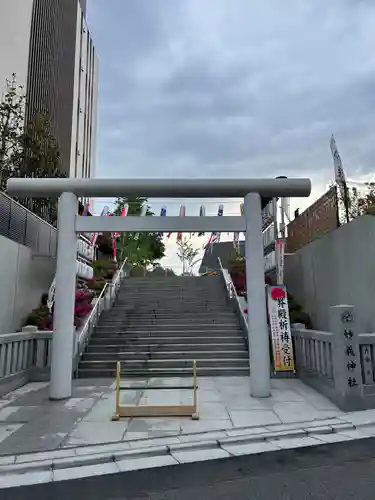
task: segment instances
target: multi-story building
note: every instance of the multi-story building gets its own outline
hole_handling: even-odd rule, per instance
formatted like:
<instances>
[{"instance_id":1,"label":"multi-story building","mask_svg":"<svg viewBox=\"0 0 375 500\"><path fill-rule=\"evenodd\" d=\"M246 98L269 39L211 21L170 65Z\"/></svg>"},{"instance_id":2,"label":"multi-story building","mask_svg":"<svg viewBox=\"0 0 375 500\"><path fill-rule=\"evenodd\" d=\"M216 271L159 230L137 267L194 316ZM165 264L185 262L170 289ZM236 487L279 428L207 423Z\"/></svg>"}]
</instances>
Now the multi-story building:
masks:
<instances>
[{"instance_id":1,"label":"multi-story building","mask_svg":"<svg viewBox=\"0 0 375 500\"><path fill-rule=\"evenodd\" d=\"M17 83L25 86L27 105L25 120L29 120L37 112L47 112L50 120L51 131L58 141L61 161L60 169L71 177L90 177L95 175L96 124L98 83L98 61L85 17L86 0L1 0L0 7L0 85L15 72L17 79Z\"/></svg>"}]
</instances>

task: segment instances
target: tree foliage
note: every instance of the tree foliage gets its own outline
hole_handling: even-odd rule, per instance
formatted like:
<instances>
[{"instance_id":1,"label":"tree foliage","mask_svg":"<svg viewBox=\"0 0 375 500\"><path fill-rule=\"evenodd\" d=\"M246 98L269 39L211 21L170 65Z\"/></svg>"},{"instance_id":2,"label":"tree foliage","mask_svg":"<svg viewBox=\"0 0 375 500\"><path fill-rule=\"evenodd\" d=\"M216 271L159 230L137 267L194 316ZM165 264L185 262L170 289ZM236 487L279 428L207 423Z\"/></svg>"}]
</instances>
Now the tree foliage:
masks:
<instances>
[{"instance_id":1,"label":"tree foliage","mask_svg":"<svg viewBox=\"0 0 375 500\"><path fill-rule=\"evenodd\" d=\"M156 265L155 265L153 269L147 272L147 276L156 277L176 276L176 275L173 269L169 268L165 268L158 264Z\"/></svg>"},{"instance_id":2,"label":"tree foliage","mask_svg":"<svg viewBox=\"0 0 375 500\"><path fill-rule=\"evenodd\" d=\"M198 254L200 250L195 248L194 247L189 239L186 238L181 240L181 241L177 243L178 247L177 254L178 257L182 263L183 273L187 273L191 274L194 266L201 259L197 259Z\"/></svg>"},{"instance_id":3,"label":"tree foliage","mask_svg":"<svg viewBox=\"0 0 375 500\"><path fill-rule=\"evenodd\" d=\"M141 266L145 267L163 258L165 254L165 248L161 234L143 232L141 233L122 233L117 244L117 257L121 262L127 257L129 263L135 266ZM115 205L114 215L120 215L125 205L129 204L128 213L129 216L139 216L145 209L145 216L152 216L154 215L147 204L147 198L141 197L121 197L116 200Z\"/></svg>"},{"instance_id":4,"label":"tree foliage","mask_svg":"<svg viewBox=\"0 0 375 500\"><path fill-rule=\"evenodd\" d=\"M5 191L8 177L33 177L37 178L50 177L67 177L60 170L60 156L58 143L52 133L47 110L38 110L25 125L25 117L26 101L23 87L17 85L15 73L10 80L6 80L4 97L0 105L0 190ZM43 198L45 199L18 200L40 216L52 223L57 223L57 200L53 198Z\"/></svg>"},{"instance_id":5,"label":"tree foliage","mask_svg":"<svg viewBox=\"0 0 375 500\"><path fill-rule=\"evenodd\" d=\"M350 187L346 186L346 197L344 196L345 192L338 188L338 196L339 214L340 222L345 222L345 197L347 201L349 220L352 220L362 215L368 214L375 215L375 182L364 183L364 189L358 189L358 187Z\"/></svg>"},{"instance_id":6,"label":"tree foliage","mask_svg":"<svg viewBox=\"0 0 375 500\"><path fill-rule=\"evenodd\" d=\"M22 140L24 132L25 100L24 91L22 86L17 86L16 80L16 76L12 74L12 79L5 80L5 91L4 96L0 104L0 185L1 191L5 191L8 178L19 173L23 160L23 145Z\"/></svg>"}]
</instances>

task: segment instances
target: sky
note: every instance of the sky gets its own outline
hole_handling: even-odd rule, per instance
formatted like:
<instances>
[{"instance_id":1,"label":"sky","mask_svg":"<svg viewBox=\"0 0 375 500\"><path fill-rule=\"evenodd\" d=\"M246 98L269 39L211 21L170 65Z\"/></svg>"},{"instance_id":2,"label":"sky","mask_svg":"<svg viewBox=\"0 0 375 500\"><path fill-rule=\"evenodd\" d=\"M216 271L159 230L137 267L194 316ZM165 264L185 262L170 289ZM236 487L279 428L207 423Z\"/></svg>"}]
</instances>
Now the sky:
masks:
<instances>
[{"instance_id":1,"label":"sky","mask_svg":"<svg viewBox=\"0 0 375 500\"><path fill-rule=\"evenodd\" d=\"M291 199L292 209L307 207L324 192L334 177L333 162L329 147L330 136L334 133L347 178L361 182L373 178L375 150L375 2L371 0L104 0L88 0L88 21L100 63L97 177L213 177L274 177L279 175L309 177L313 187L310 199ZM169 243L165 265L177 266L175 237ZM178 215L182 200L171 200L166 203L168 215ZM225 204L224 214L239 213L239 199ZM198 215L200 202L187 201L187 215ZM206 202L207 214L216 214L220 199ZM158 213L162 203L151 200L153 209ZM102 200L94 206L98 209L112 200ZM195 243L200 246L206 241L200 240Z\"/></svg>"}]
</instances>

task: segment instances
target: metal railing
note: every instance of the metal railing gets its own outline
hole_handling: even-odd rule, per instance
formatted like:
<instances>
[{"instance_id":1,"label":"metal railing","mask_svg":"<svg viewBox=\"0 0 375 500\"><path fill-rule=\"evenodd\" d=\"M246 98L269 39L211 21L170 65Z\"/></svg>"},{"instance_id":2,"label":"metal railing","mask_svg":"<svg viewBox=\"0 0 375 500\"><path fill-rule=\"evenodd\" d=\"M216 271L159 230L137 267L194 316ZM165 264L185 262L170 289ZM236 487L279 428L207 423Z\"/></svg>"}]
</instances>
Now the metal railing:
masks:
<instances>
[{"instance_id":1,"label":"metal railing","mask_svg":"<svg viewBox=\"0 0 375 500\"><path fill-rule=\"evenodd\" d=\"M32 212L27 208L4 193L0 193L0 235L10 239L20 244L30 247L37 253L41 255L55 257L57 250L57 229Z\"/></svg>"},{"instance_id":2,"label":"metal railing","mask_svg":"<svg viewBox=\"0 0 375 500\"><path fill-rule=\"evenodd\" d=\"M248 345L248 324L246 316L243 309L243 303L242 305L240 299L238 296L234 285L228 270L224 269L220 258L218 258L218 270L219 274L222 278L225 285L229 300L233 305L233 307L240 321L241 326L246 344Z\"/></svg>"},{"instance_id":3,"label":"metal railing","mask_svg":"<svg viewBox=\"0 0 375 500\"><path fill-rule=\"evenodd\" d=\"M98 323L102 312L111 308L116 298L122 279L125 275L124 269L127 259L125 259L122 264L111 283L107 282L100 293L99 297L97 298L93 308L85 322L79 333L75 350L74 362L75 366L75 372L78 368L78 365L91 337L93 331Z\"/></svg>"}]
</instances>

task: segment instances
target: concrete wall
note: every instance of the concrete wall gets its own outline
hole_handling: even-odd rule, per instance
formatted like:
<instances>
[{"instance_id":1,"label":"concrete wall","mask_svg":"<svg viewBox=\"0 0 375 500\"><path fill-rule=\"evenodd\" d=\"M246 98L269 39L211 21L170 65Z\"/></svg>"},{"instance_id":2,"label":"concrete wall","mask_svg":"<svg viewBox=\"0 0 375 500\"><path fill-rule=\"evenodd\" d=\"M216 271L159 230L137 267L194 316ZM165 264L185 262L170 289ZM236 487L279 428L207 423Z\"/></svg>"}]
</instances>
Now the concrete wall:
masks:
<instances>
[{"instance_id":1,"label":"concrete wall","mask_svg":"<svg viewBox=\"0 0 375 500\"><path fill-rule=\"evenodd\" d=\"M358 320L358 331L362 333L375 332L375 217L369 216L362 216L304 247L291 256L286 256L285 263L285 282L289 291L304 307L311 316L315 330L329 330L328 315L329 306L341 304L349 304L355 307Z\"/></svg>"},{"instance_id":2,"label":"concrete wall","mask_svg":"<svg viewBox=\"0 0 375 500\"><path fill-rule=\"evenodd\" d=\"M48 257L34 255L32 249L28 248L2 236L0 237L0 334L13 332L19 329L25 317L31 310L39 305L41 296L45 292L47 292L53 279L55 272L55 260Z\"/></svg>"}]
</instances>

